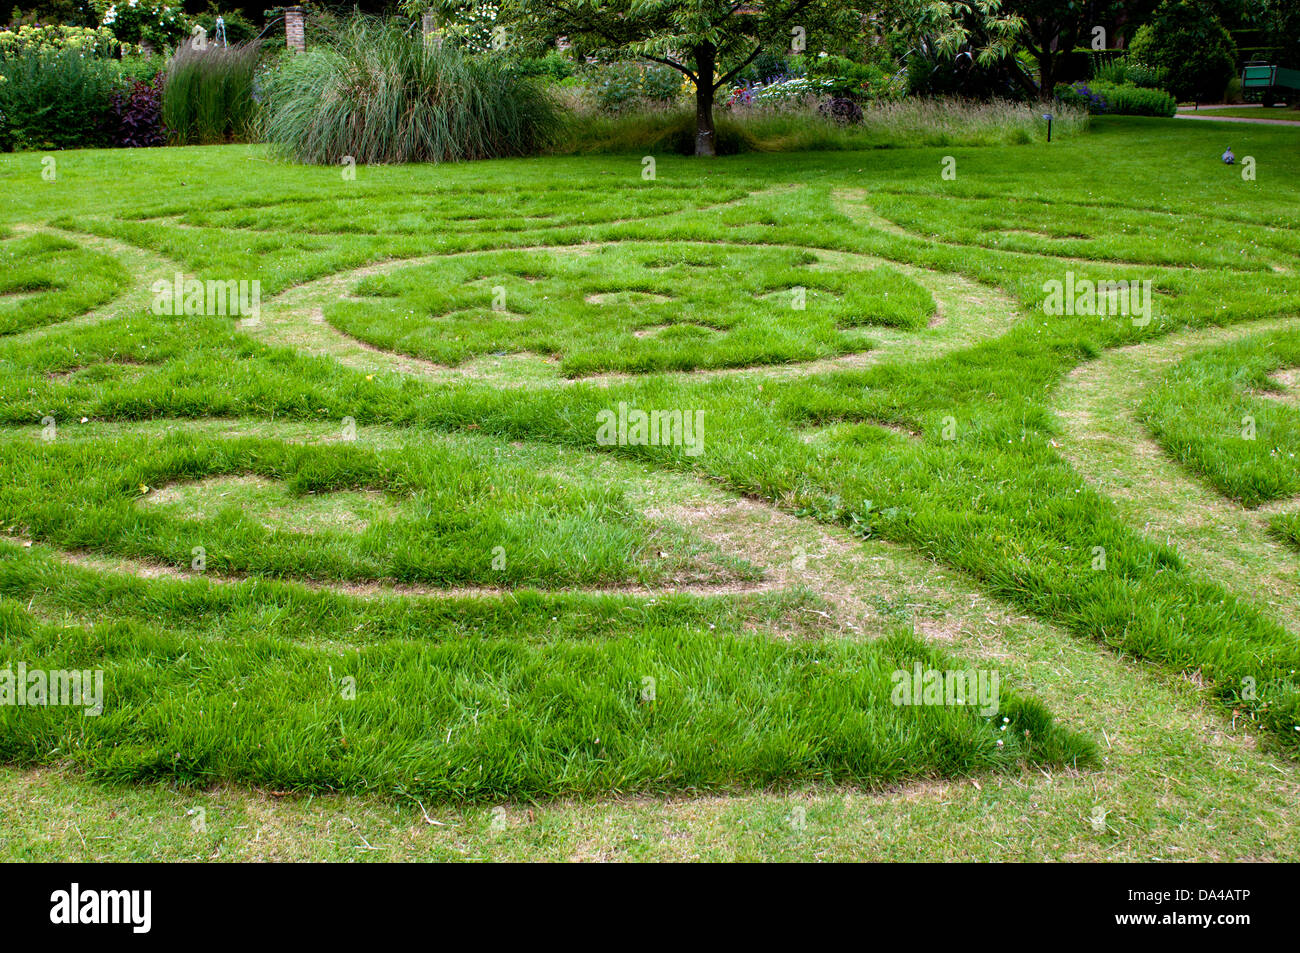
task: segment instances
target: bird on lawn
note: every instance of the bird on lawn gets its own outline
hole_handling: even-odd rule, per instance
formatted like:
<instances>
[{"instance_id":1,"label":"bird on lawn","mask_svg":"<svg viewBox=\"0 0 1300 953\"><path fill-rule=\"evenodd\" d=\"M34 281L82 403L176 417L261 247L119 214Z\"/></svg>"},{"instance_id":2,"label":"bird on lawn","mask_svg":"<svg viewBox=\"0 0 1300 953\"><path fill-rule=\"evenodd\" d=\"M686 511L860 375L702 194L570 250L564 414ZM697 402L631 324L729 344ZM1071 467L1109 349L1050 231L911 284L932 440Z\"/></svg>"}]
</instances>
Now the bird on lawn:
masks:
<instances>
[{"instance_id":1,"label":"bird on lawn","mask_svg":"<svg viewBox=\"0 0 1300 953\"><path fill-rule=\"evenodd\" d=\"M1224 164L1232 165L1235 160L1235 156L1230 147L1228 147L1221 157Z\"/></svg>"}]
</instances>

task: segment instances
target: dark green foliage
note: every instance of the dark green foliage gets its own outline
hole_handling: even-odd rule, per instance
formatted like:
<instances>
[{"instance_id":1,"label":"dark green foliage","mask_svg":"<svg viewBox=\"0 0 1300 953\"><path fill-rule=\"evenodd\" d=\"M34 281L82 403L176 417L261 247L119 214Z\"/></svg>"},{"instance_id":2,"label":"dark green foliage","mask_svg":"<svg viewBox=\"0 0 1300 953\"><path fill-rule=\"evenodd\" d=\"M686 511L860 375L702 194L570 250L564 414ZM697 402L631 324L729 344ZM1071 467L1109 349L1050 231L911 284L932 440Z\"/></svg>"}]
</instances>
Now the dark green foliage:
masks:
<instances>
[{"instance_id":1,"label":"dark green foliage","mask_svg":"<svg viewBox=\"0 0 1300 953\"><path fill-rule=\"evenodd\" d=\"M1128 85L1151 89L1164 89L1168 75L1167 70L1159 69L1126 57L1120 57L1096 65L1092 73L1092 82L1113 85Z\"/></svg>"},{"instance_id":2,"label":"dark green foliage","mask_svg":"<svg viewBox=\"0 0 1300 953\"><path fill-rule=\"evenodd\" d=\"M911 96L938 97L958 96L966 99L987 100L999 99L1016 100L1025 98L1025 89L1016 82L1011 73L1011 64L1007 62L990 65L979 64L968 52L956 56L918 50L911 51L906 60L907 91Z\"/></svg>"},{"instance_id":3,"label":"dark green foliage","mask_svg":"<svg viewBox=\"0 0 1300 953\"><path fill-rule=\"evenodd\" d=\"M539 78L554 82L562 81L574 75L575 65L573 59L555 51L551 51L544 56L538 57L519 57L511 60L511 69L516 75Z\"/></svg>"},{"instance_id":4,"label":"dark green foliage","mask_svg":"<svg viewBox=\"0 0 1300 953\"><path fill-rule=\"evenodd\" d=\"M1164 117L1173 117L1177 110L1177 103L1171 95L1161 90L1143 88L1132 85L1116 85L1098 81L1088 84L1076 83L1072 86L1059 85L1055 90L1056 98L1063 103L1083 106L1095 114L1130 115Z\"/></svg>"},{"instance_id":5,"label":"dark green foliage","mask_svg":"<svg viewBox=\"0 0 1300 953\"><path fill-rule=\"evenodd\" d=\"M0 144L6 151L16 149L58 149L105 145L109 139L104 120L116 74L109 59L80 55L74 48L58 51L30 52L11 58L0 59Z\"/></svg>"},{"instance_id":6,"label":"dark green foliage","mask_svg":"<svg viewBox=\"0 0 1300 953\"><path fill-rule=\"evenodd\" d=\"M192 19L194 23L204 29L210 42L215 41L217 34L216 20L220 15L224 24L226 41L232 45L246 43L256 39L260 31L256 25L240 13L235 11L218 11L214 10L196 15Z\"/></svg>"},{"instance_id":7,"label":"dark green foliage","mask_svg":"<svg viewBox=\"0 0 1300 953\"><path fill-rule=\"evenodd\" d=\"M1202 0L1167 0L1157 10L1152 20L1137 32L1130 47L1130 56L1134 61L1167 71L1167 87L1179 101L1218 101L1235 72L1236 48L1231 36L1215 15L1213 7Z\"/></svg>"},{"instance_id":8,"label":"dark green foliage","mask_svg":"<svg viewBox=\"0 0 1300 953\"><path fill-rule=\"evenodd\" d=\"M604 113L617 114L646 105L669 103L680 96L683 78L682 74L673 68L656 64L631 61L621 61L601 65L591 70L585 79L595 107Z\"/></svg>"}]
</instances>

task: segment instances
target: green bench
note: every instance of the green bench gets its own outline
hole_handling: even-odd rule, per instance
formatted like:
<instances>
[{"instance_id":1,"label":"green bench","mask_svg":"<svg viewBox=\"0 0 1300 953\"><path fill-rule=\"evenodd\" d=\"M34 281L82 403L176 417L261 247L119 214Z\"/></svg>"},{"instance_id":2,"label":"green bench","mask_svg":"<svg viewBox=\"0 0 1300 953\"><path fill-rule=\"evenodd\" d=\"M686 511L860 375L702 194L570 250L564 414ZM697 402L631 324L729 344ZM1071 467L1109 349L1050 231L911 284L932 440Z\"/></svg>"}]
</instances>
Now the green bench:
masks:
<instances>
[{"instance_id":1,"label":"green bench","mask_svg":"<svg viewBox=\"0 0 1300 953\"><path fill-rule=\"evenodd\" d=\"M1248 63L1243 67L1242 78L1243 99L1251 100L1258 97L1266 107L1272 106L1279 100L1289 103L1300 95L1300 70L1289 69L1260 63Z\"/></svg>"}]
</instances>

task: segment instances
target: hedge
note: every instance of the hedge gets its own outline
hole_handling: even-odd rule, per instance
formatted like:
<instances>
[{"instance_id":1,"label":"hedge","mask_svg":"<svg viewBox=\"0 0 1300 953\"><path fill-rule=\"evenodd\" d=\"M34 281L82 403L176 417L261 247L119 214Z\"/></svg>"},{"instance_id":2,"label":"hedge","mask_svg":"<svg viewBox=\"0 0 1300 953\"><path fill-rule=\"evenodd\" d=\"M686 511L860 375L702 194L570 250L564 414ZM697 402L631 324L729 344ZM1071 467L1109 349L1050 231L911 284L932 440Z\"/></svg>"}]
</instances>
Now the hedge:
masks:
<instances>
[{"instance_id":1,"label":"hedge","mask_svg":"<svg viewBox=\"0 0 1300 953\"><path fill-rule=\"evenodd\" d=\"M1095 82L1091 84L1077 83L1070 86L1058 85L1055 90L1056 99L1068 104L1082 105L1092 113L1168 117L1175 116L1177 104L1172 95L1161 90L1144 88L1131 85L1120 85Z\"/></svg>"}]
</instances>

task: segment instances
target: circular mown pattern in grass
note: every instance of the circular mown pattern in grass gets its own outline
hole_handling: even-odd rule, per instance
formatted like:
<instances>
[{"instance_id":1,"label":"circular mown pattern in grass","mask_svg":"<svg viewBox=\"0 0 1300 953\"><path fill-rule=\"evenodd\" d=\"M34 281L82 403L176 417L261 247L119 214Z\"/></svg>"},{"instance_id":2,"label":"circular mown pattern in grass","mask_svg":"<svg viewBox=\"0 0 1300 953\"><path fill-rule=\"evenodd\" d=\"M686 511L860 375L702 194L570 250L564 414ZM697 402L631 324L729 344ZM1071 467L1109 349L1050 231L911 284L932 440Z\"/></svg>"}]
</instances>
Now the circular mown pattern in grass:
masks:
<instances>
[{"instance_id":1,"label":"circular mown pattern in grass","mask_svg":"<svg viewBox=\"0 0 1300 953\"><path fill-rule=\"evenodd\" d=\"M0 335L11 334L64 321L110 301L128 287L130 279L123 265L112 256L84 248L62 237L45 234L33 234L0 240Z\"/></svg>"},{"instance_id":2,"label":"circular mown pattern in grass","mask_svg":"<svg viewBox=\"0 0 1300 953\"><path fill-rule=\"evenodd\" d=\"M1250 507L1300 494L1300 409L1288 399L1291 395L1280 376L1300 365L1300 330L1285 328L1198 350L1178 362L1142 402L1141 416L1168 454L1203 477L1221 493Z\"/></svg>"},{"instance_id":3,"label":"circular mown pattern in grass","mask_svg":"<svg viewBox=\"0 0 1300 953\"><path fill-rule=\"evenodd\" d=\"M224 437L209 432L125 433L111 439L74 435L0 443L0 466L10 475L0 493L0 523L14 532L64 548L148 561L180 570L307 580L383 582L442 587L459 585L609 588L628 585L729 583L759 578L758 570L722 560L693 538L644 518L626 499L621 484L591 479L563 466L544 470L546 457L487 437L426 437L420 454L399 446L381 447L343 435L322 443L302 444L276 438L274 426L260 425L261 436Z\"/></svg>"},{"instance_id":4,"label":"circular mown pattern in grass","mask_svg":"<svg viewBox=\"0 0 1300 953\"><path fill-rule=\"evenodd\" d=\"M675 371L802 362L861 350L864 342L851 329L875 326L912 330L924 328L936 309L931 293L897 270L884 266L843 271L817 267L819 256L803 249L675 243L631 243L546 250L505 251L454 256L360 281L353 295L324 309L329 323L369 345L452 366L489 354L530 352L558 356L563 375L580 376L608 371L637 372ZM690 329L688 334L667 333L674 325Z\"/></svg>"},{"instance_id":5,"label":"circular mown pattern in grass","mask_svg":"<svg viewBox=\"0 0 1300 953\"><path fill-rule=\"evenodd\" d=\"M275 170L220 208L189 210L173 195L164 220L101 225L200 276L263 280L268 297L264 322L126 321L21 356L10 422L58 417L60 436L2 460L21 488L6 501L9 529L39 542L26 552L2 544L0 613L22 650L53 664L89 665L109 646L115 704L82 751L106 775L476 798L735 787L798 780L884 783L897 777L958 775L1020 759L1072 764L1087 744L1061 743L1041 709L1001 707L998 724L972 710L901 706L889 699L893 672L958 665L904 638L841 643L798 589L739 599L612 598L609 584L655 576L679 551L597 478L579 482L521 455L551 444L610 468L620 461L667 473L688 467L728 488L870 536L887 534L941 562L970 569L999 597L1082 629L1089 618L1118 649L1182 666L1190 643L1203 675L1229 694L1239 675L1294 671L1293 656L1245 610L1225 617L1223 593L1182 577L1171 559L1123 533L1048 450L1039 394L1083 350L1131 341L1127 326L1091 342L1063 322L1025 321L1042 277L1079 266L1046 256L1087 253L1114 263L1166 260L1135 242L1073 247L1098 236L1066 206L975 223L935 220L936 243L917 239L923 223L886 224L829 206L826 183L761 193L727 208L706 174L665 196L654 186L522 197L505 182L491 205L480 190L451 190L429 201L430 170L376 170L376 176L420 176L384 199L353 184L278 183L249 205ZM708 452L692 458L661 441L601 441L594 416L624 406L707 415ZM247 580L124 581L112 565L53 568L42 544L189 567L194 546L204 546L209 574L249 575ZM280 420L333 421L347 413L392 429L402 445L387 455L332 437L308 452L288 447ZM104 433L115 421L229 415L254 436L163 443ZM474 362L536 361L585 383L545 389L512 367L457 379ZM60 711L23 726L13 750L54 752L70 732ZM353 598L360 581L437 585L437 598ZM143 374L67 372L93 360L115 364L138 351L158 367ZM1098 585L1077 566L1099 540L1120 572ZM473 431L493 453L467 453L442 431ZM1171 286L1189 310L1210 298L1188 280ZM1221 265L1222 248L1188 254L1185 241L1176 262ZM1195 638L1165 639L1161 620L1177 617ZM467 583L493 589L492 598L445 598ZM959 215L976 210L935 198L907 200ZM883 610L905 623L912 604L905 596ZM823 549L774 556L797 567ZM1045 260L1005 254L1010 247L1039 248ZM943 326L927 330L935 301L943 303ZM1193 278L1234 290L1218 271ZM360 691L341 697L340 676Z\"/></svg>"}]
</instances>

